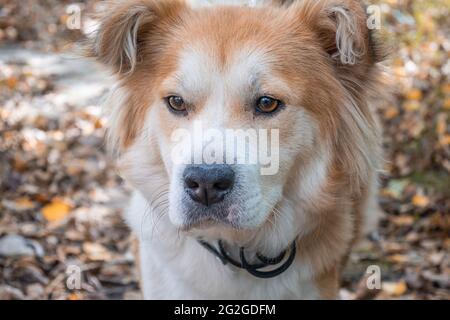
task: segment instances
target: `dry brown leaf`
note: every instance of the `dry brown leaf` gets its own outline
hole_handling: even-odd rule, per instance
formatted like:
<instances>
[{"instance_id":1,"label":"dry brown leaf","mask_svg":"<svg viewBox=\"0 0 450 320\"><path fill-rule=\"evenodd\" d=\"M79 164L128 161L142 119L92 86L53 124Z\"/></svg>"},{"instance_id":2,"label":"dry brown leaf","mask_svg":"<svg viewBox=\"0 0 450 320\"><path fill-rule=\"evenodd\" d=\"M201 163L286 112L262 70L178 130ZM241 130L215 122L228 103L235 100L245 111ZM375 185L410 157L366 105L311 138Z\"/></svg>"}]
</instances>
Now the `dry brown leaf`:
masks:
<instances>
[{"instance_id":1,"label":"dry brown leaf","mask_svg":"<svg viewBox=\"0 0 450 320\"><path fill-rule=\"evenodd\" d=\"M384 112L384 117L388 120L392 119L399 115L399 111L395 105L390 105Z\"/></svg>"},{"instance_id":2,"label":"dry brown leaf","mask_svg":"<svg viewBox=\"0 0 450 320\"><path fill-rule=\"evenodd\" d=\"M14 90L17 86L18 82L17 78L13 77L11 77L7 79L7 85L9 89Z\"/></svg>"},{"instance_id":3,"label":"dry brown leaf","mask_svg":"<svg viewBox=\"0 0 450 320\"><path fill-rule=\"evenodd\" d=\"M407 255L399 254L393 254L395 255L391 255L386 259L392 263L403 264L409 261L408 257Z\"/></svg>"},{"instance_id":4,"label":"dry brown leaf","mask_svg":"<svg viewBox=\"0 0 450 320\"><path fill-rule=\"evenodd\" d=\"M403 215L399 216L395 216L391 218L391 221L395 224L399 226L409 226L413 224L414 223L414 219L412 216L408 215Z\"/></svg>"},{"instance_id":5,"label":"dry brown leaf","mask_svg":"<svg viewBox=\"0 0 450 320\"><path fill-rule=\"evenodd\" d=\"M446 133L447 127L447 115L443 113L440 113L437 117L436 132L440 135L442 135Z\"/></svg>"},{"instance_id":6,"label":"dry brown leaf","mask_svg":"<svg viewBox=\"0 0 450 320\"><path fill-rule=\"evenodd\" d=\"M83 250L87 255L90 260L95 261L101 261L110 260L112 257L111 253L102 245L97 243L89 242L85 242L83 245Z\"/></svg>"},{"instance_id":7,"label":"dry brown leaf","mask_svg":"<svg viewBox=\"0 0 450 320\"><path fill-rule=\"evenodd\" d=\"M24 172L27 168L27 161L22 157L18 154L17 154L14 159L13 165L15 170L20 172Z\"/></svg>"},{"instance_id":8,"label":"dry brown leaf","mask_svg":"<svg viewBox=\"0 0 450 320\"><path fill-rule=\"evenodd\" d=\"M15 204L18 210L27 210L32 209L35 207L35 203L30 200L29 198L25 197L20 197L22 198L18 198L15 202Z\"/></svg>"}]
</instances>

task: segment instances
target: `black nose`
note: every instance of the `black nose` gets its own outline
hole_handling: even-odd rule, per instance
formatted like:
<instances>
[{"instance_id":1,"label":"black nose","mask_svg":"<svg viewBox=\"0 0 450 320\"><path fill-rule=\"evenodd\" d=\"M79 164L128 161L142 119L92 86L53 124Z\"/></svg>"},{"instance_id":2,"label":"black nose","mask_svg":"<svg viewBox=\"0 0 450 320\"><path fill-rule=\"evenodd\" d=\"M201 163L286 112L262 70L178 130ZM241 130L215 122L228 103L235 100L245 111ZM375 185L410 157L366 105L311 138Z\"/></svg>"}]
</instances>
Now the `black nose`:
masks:
<instances>
[{"instance_id":1,"label":"black nose","mask_svg":"<svg viewBox=\"0 0 450 320\"><path fill-rule=\"evenodd\" d=\"M192 165L187 167L184 171L183 175L185 190L194 201L201 203L207 206L217 203L223 200L226 194L233 188L235 173L229 165L214 165Z\"/></svg>"}]
</instances>

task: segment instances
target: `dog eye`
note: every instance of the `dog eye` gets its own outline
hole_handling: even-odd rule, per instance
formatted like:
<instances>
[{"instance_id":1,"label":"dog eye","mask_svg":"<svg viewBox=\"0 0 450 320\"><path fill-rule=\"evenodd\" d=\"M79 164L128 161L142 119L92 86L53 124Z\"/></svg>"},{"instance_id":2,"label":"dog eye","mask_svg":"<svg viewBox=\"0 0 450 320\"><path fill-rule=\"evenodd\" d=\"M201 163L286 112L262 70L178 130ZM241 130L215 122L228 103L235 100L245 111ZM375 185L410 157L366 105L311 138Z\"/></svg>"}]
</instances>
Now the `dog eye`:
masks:
<instances>
[{"instance_id":1,"label":"dog eye","mask_svg":"<svg viewBox=\"0 0 450 320\"><path fill-rule=\"evenodd\" d=\"M264 96L259 98L257 102L256 109L257 112L266 113L271 113L275 111L280 107L281 103L282 102L278 100L267 96Z\"/></svg>"},{"instance_id":2,"label":"dog eye","mask_svg":"<svg viewBox=\"0 0 450 320\"><path fill-rule=\"evenodd\" d=\"M170 96L166 98L166 100L168 105L171 110L177 112L185 112L186 110L186 105L182 97L178 96Z\"/></svg>"}]
</instances>

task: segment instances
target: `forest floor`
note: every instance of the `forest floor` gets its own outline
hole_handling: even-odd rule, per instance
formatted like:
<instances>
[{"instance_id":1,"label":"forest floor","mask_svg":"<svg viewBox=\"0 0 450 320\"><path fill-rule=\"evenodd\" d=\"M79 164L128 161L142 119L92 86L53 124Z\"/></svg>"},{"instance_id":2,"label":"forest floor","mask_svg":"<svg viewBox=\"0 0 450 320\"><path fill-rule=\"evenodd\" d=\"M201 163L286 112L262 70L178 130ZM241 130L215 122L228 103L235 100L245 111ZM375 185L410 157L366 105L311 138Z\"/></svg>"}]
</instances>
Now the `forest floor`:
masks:
<instances>
[{"instance_id":1,"label":"forest floor","mask_svg":"<svg viewBox=\"0 0 450 320\"><path fill-rule=\"evenodd\" d=\"M36 1L26 0L22 3L0 0L0 299L131 299L140 297L134 259L130 247L130 233L121 216L130 189L119 177L104 147L105 121L101 113L101 101L110 86L103 71L91 62L75 58L67 44L81 36L81 31L66 30L68 1L47 0L37 5ZM448 1L388 0L382 6L383 25L380 33L393 48L391 57L386 63L393 98L378 109L384 131L385 171L382 175L379 202L385 213L377 234L363 241L352 254L343 278L342 299L450 299L450 61L450 26ZM382 283L381 290L369 290L366 285L368 265L380 267ZM72 270L81 270L81 290L72 290L66 284ZM92 10L96 1L84 1L86 11Z\"/></svg>"}]
</instances>

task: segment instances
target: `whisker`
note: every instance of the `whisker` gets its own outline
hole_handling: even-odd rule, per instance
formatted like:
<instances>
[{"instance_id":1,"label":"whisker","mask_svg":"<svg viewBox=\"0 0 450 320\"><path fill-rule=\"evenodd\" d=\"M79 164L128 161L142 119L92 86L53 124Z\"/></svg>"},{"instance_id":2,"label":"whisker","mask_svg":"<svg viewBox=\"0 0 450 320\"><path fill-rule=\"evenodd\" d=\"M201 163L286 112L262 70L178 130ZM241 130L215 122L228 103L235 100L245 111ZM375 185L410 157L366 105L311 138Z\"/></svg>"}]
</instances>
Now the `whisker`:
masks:
<instances>
[{"instance_id":1,"label":"whisker","mask_svg":"<svg viewBox=\"0 0 450 320\"><path fill-rule=\"evenodd\" d=\"M154 212L154 206L155 202L160 200L160 199L168 194L169 190L165 188L157 194L154 199L150 202L147 201L147 204L146 209L143 216L141 220L140 232L142 239L144 236L144 227L146 220L149 216L152 217L152 222L153 226L155 223L154 219L154 215L152 215L152 212ZM170 184L169 183L162 185L162 187L166 187ZM152 233L153 235L153 230Z\"/></svg>"}]
</instances>

